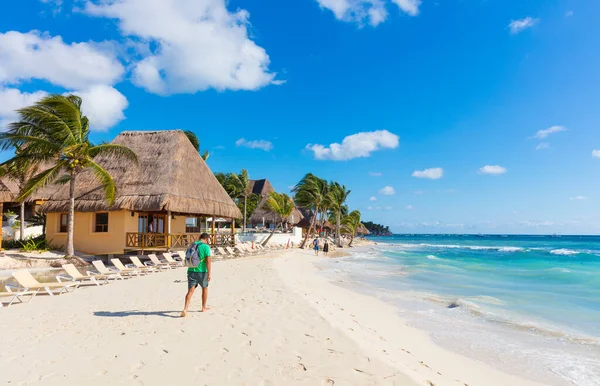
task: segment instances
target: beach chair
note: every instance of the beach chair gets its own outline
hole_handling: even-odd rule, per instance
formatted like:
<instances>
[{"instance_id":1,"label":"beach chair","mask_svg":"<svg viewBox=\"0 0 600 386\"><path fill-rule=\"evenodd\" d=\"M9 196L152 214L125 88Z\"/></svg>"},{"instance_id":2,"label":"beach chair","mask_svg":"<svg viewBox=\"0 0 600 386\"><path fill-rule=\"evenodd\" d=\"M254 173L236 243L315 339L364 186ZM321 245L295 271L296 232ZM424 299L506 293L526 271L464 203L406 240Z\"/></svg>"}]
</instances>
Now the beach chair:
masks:
<instances>
[{"instance_id":1,"label":"beach chair","mask_svg":"<svg viewBox=\"0 0 600 386\"><path fill-rule=\"evenodd\" d=\"M142 271L135 268L129 268L124 265L118 258L112 258L111 262L119 272L121 275L138 276L145 275L148 273Z\"/></svg>"},{"instance_id":2,"label":"beach chair","mask_svg":"<svg viewBox=\"0 0 600 386\"><path fill-rule=\"evenodd\" d=\"M131 266L143 271L150 272L158 272L160 269L151 265L144 265L137 256L129 256L130 259L132 263ZM128 268L131 265L127 265Z\"/></svg>"},{"instance_id":3,"label":"beach chair","mask_svg":"<svg viewBox=\"0 0 600 386\"><path fill-rule=\"evenodd\" d=\"M73 291L79 287L80 283L78 281L66 283L57 282L49 283L39 283L28 270L23 270L12 272L12 276L17 280L18 284L22 287L22 291L28 292L31 291L35 292L34 297L40 290L44 290L51 296L55 296L54 289L59 291L57 295L67 292L71 289Z\"/></svg>"},{"instance_id":4,"label":"beach chair","mask_svg":"<svg viewBox=\"0 0 600 386\"><path fill-rule=\"evenodd\" d=\"M79 270L72 264L65 264L61 266L66 272L68 276L62 275L57 275L56 278L58 282L62 282L63 280L70 281L78 281L82 284L92 284L98 286L102 284L108 284L109 275L100 275L102 274L94 275L88 271L86 275L81 274Z\"/></svg>"},{"instance_id":5,"label":"beach chair","mask_svg":"<svg viewBox=\"0 0 600 386\"><path fill-rule=\"evenodd\" d=\"M221 258L226 258L233 257L222 247L217 247L215 248L218 253L218 256Z\"/></svg>"},{"instance_id":6,"label":"beach chair","mask_svg":"<svg viewBox=\"0 0 600 386\"><path fill-rule=\"evenodd\" d=\"M239 252L228 246L224 248L228 253L230 256L231 257L239 257L243 256L243 253Z\"/></svg>"},{"instance_id":7,"label":"beach chair","mask_svg":"<svg viewBox=\"0 0 600 386\"><path fill-rule=\"evenodd\" d=\"M165 253L167 252L163 253L163 256L167 263L168 263L173 267L177 268L178 267L182 267L184 266L182 261L178 261L174 260L171 253Z\"/></svg>"},{"instance_id":8,"label":"beach chair","mask_svg":"<svg viewBox=\"0 0 600 386\"><path fill-rule=\"evenodd\" d=\"M237 254L244 255L254 255L254 252L249 249L246 245L242 244L238 244L232 248L235 251L239 253Z\"/></svg>"},{"instance_id":9,"label":"beach chair","mask_svg":"<svg viewBox=\"0 0 600 386\"><path fill-rule=\"evenodd\" d=\"M112 275L118 279L123 280L124 280L124 277L118 272L110 269L106 267L102 261L98 260L92 262L92 263L98 272L103 275Z\"/></svg>"},{"instance_id":10,"label":"beach chair","mask_svg":"<svg viewBox=\"0 0 600 386\"><path fill-rule=\"evenodd\" d=\"M156 255L157 254L149 254L148 256L153 266L154 266L159 269L172 269L171 264L164 262L160 261Z\"/></svg>"},{"instance_id":11,"label":"beach chair","mask_svg":"<svg viewBox=\"0 0 600 386\"><path fill-rule=\"evenodd\" d=\"M0 292L0 308L5 307L1 299L6 299L8 303L7 302L6 308L10 307L15 301L19 301L20 303L24 303L22 298L29 295L30 297L28 301L29 302L31 301L37 292L38 291L22 291L17 287L9 285L4 287L6 288L7 292Z\"/></svg>"}]
</instances>

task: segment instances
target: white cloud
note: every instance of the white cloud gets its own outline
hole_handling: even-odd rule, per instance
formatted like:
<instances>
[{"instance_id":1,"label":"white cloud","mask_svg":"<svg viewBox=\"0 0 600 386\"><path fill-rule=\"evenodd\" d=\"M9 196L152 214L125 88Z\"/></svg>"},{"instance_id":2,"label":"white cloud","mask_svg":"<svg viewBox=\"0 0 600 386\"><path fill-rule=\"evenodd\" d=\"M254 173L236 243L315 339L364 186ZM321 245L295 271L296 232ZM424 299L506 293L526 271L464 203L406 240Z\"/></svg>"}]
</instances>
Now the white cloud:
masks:
<instances>
[{"instance_id":1,"label":"white cloud","mask_svg":"<svg viewBox=\"0 0 600 386\"><path fill-rule=\"evenodd\" d=\"M480 168L478 172L485 174L498 175L507 173L507 169L501 166L497 165L487 165L485 166Z\"/></svg>"},{"instance_id":2,"label":"white cloud","mask_svg":"<svg viewBox=\"0 0 600 386\"><path fill-rule=\"evenodd\" d=\"M411 205L407 205L406 208L408 210L412 210L415 208Z\"/></svg>"},{"instance_id":3,"label":"white cloud","mask_svg":"<svg viewBox=\"0 0 600 386\"><path fill-rule=\"evenodd\" d=\"M537 145L535 149L538 150L546 149L550 148L550 143L548 142L541 142L541 143Z\"/></svg>"},{"instance_id":4,"label":"white cloud","mask_svg":"<svg viewBox=\"0 0 600 386\"><path fill-rule=\"evenodd\" d=\"M443 174L443 169L441 168L431 168L420 171L414 171L412 175L413 177L431 179L438 179L442 178Z\"/></svg>"},{"instance_id":5,"label":"white cloud","mask_svg":"<svg viewBox=\"0 0 600 386\"><path fill-rule=\"evenodd\" d=\"M539 18L526 17L526 18L521 19L517 20L513 20L509 23L508 27L510 30L511 34L517 34L529 28L531 28L540 22Z\"/></svg>"},{"instance_id":6,"label":"white cloud","mask_svg":"<svg viewBox=\"0 0 600 386\"><path fill-rule=\"evenodd\" d=\"M125 71L123 66L116 58L115 53L110 51L109 46L95 43L65 43L60 36L53 36L35 31L24 33L11 31L4 33L0 33L0 84L15 84L33 79L42 79L59 86L69 89L79 89L98 84L113 84L121 78Z\"/></svg>"},{"instance_id":7,"label":"white cloud","mask_svg":"<svg viewBox=\"0 0 600 386\"><path fill-rule=\"evenodd\" d=\"M341 144L337 143L332 143L328 147L318 144L309 144L305 147L314 152L315 159L320 160L349 160L354 158L369 157L372 152L384 149L393 149L399 147L399 137L396 135L386 130L381 130L372 132L363 132L351 135L344 138Z\"/></svg>"},{"instance_id":8,"label":"white cloud","mask_svg":"<svg viewBox=\"0 0 600 386\"><path fill-rule=\"evenodd\" d=\"M582 195L577 195L579 196L570 197L570 200L573 201L578 201L587 200L587 197Z\"/></svg>"},{"instance_id":9,"label":"white cloud","mask_svg":"<svg viewBox=\"0 0 600 386\"><path fill-rule=\"evenodd\" d=\"M374 209L373 208L372 206L368 206L370 207L366 207L368 208L366 209L370 211Z\"/></svg>"},{"instance_id":10,"label":"white cloud","mask_svg":"<svg viewBox=\"0 0 600 386\"><path fill-rule=\"evenodd\" d=\"M255 140L247 141L245 138L241 138L236 141L236 146L241 147L246 147L252 149L260 149L268 152L269 151L273 148L273 144L269 141L263 140Z\"/></svg>"},{"instance_id":11,"label":"white cloud","mask_svg":"<svg viewBox=\"0 0 600 386\"><path fill-rule=\"evenodd\" d=\"M249 13L241 8L232 13L227 9L225 0L122 0L116 1L88 0L83 11L90 15L117 19L119 27L123 34L148 43L152 50L150 54L133 64L132 75L133 83L151 92L163 95L178 93L193 93L211 88L219 90L255 90L270 84L274 81L275 74L268 71L270 60L264 48L257 45L249 36Z\"/></svg>"},{"instance_id":12,"label":"white cloud","mask_svg":"<svg viewBox=\"0 0 600 386\"><path fill-rule=\"evenodd\" d=\"M547 227L555 225L555 223L551 221L519 221L518 224L522 226L530 228L534 228Z\"/></svg>"},{"instance_id":13,"label":"white cloud","mask_svg":"<svg viewBox=\"0 0 600 386\"><path fill-rule=\"evenodd\" d=\"M376 26L383 22L387 19L388 13L387 8L388 0L317 0L320 6L330 10L334 13L335 17L339 20L350 22L355 22L362 25L368 22L371 26ZM390 0L395 4L404 12L412 16L419 15L419 6L422 0Z\"/></svg>"},{"instance_id":14,"label":"white cloud","mask_svg":"<svg viewBox=\"0 0 600 386\"><path fill-rule=\"evenodd\" d=\"M534 137L538 139L544 139L548 137L549 135L560 132L566 131L569 130L565 127L561 126L553 126L546 129L541 130L537 131Z\"/></svg>"},{"instance_id":15,"label":"white cloud","mask_svg":"<svg viewBox=\"0 0 600 386\"><path fill-rule=\"evenodd\" d=\"M6 125L18 119L18 116L16 110L33 104L48 94L44 92L40 91L32 93L21 92L20 90L12 88L4 88L0 87L0 131L6 130Z\"/></svg>"},{"instance_id":16,"label":"white cloud","mask_svg":"<svg viewBox=\"0 0 600 386\"><path fill-rule=\"evenodd\" d=\"M384 195L395 195L396 193L395 189L394 188L390 186L383 187L385 188L380 189L379 194Z\"/></svg>"},{"instance_id":17,"label":"white cloud","mask_svg":"<svg viewBox=\"0 0 600 386\"><path fill-rule=\"evenodd\" d=\"M596 158L600 158L600 150L599 150L596 149L592 151L592 157Z\"/></svg>"},{"instance_id":18,"label":"white cloud","mask_svg":"<svg viewBox=\"0 0 600 386\"><path fill-rule=\"evenodd\" d=\"M421 0L392 0L401 10L408 14L412 16L415 16L419 14L419 7L421 3Z\"/></svg>"},{"instance_id":19,"label":"white cloud","mask_svg":"<svg viewBox=\"0 0 600 386\"><path fill-rule=\"evenodd\" d=\"M373 197L370 197L369 201L377 201L377 198L375 196L371 196Z\"/></svg>"},{"instance_id":20,"label":"white cloud","mask_svg":"<svg viewBox=\"0 0 600 386\"><path fill-rule=\"evenodd\" d=\"M566 12L565 15L566 17L570 17L574 15L574 11L570 10Z\"/></svg>"},{"instance_id":21,"label":"white cloud","mask_svg":"<svg viewBox=\"0 0 600 386\"><path fill-rule=\"evenodd\" d=\"M380 172L369 172L369 175L373 177L381 177L383 174Z\"/></svg>"},{"instance_id":22,"label":"white cloud","mask_svg":"<svg viewBox=\"0 0 600 386\"><path fill-rule=\"evenodd\" d=\"M82 98L82 112L87 116L90 121L91 128L97 130L107 130L121 121L126 118L123 112L128 106L128 102L125 96L111 86L97 85L85 90L72 92Z\"/></svg>"},{"instance_id":23,"label":"white cloud","mask_svg":"<svg viewBox=\"0 0 600 386\"><path fill-rule=\"evenodd\" d=\"M393 209L393 207L391 206L387 206L383 209L385 210L389 210L388 211Z\"/></svg>"}]
</instances>

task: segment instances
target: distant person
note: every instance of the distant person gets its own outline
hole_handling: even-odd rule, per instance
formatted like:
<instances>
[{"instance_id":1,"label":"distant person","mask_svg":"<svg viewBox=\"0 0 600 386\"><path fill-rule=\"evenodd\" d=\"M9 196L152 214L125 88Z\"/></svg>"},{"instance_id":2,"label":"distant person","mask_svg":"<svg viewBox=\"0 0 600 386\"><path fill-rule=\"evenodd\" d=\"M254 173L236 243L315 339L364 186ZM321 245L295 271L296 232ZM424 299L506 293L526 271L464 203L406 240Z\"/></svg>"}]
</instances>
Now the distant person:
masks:
<instances>
[{"instance_id":1,"label":"distant person","mask_svg":"<svg viewBox=\"0 0 600 386\"><path fill-rule=\"evenodd\" d=\"M329 244L327 240L325 240L325 242L323 246L323 251L325 255L326 258L328 256L329 248Z\"/></svg>"},{"instance_id":2,"label":"distant person","mask_svg":"<svg viewBox=\"0 0 600 386\"><path fill-rule=\"evenodd\" d=\"M318 237L314 239L313 244L313 248L315 252L315 256L318 256L319 252L319 242L320 242Z\"/></svg>"},{"instance_id":3,"label":"distant person","mask_svg":"<svg viewBox=\"0 0 600 386\"><path fill-rule=\"evenodd\" d=\"M200 240L196 242L190 247L186 253L186 260L188 260L187 256L191 248L196 246L199 260L198 266L194 267L189 267L187 272L188 286L188 291L185 298L185 306L180 316L184 318L187 314L189 305L196 288L199 286L202 288L202 313L211 309L207 307L208 286L211 279L211 250L208 244L210 236L206 233L202 233L200 236Z\"/></svg>"}]
</instances>

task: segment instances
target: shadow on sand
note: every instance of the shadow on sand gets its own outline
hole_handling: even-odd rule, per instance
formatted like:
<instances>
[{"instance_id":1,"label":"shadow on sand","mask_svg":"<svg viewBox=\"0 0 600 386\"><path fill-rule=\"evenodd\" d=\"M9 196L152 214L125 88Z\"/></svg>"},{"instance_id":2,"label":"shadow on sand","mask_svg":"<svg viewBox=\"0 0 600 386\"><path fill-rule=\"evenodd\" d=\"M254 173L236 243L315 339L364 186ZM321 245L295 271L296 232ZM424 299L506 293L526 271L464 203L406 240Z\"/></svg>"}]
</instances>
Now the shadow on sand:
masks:
<instances>
[{"instance_id":1,"label":"shadow on sand","mask_svg":"<svg viewBox=\"0 0 600 386\"><path fill-rule=\"evenodd\" d=\"M115 312L109 311L98 311L94 312L94 316L105 317L123 317L146 316L157 316L171 318L180 318L181 311L119 311ZM188 311L189 314L194 311Z\"/></svg>"}]
</instances>

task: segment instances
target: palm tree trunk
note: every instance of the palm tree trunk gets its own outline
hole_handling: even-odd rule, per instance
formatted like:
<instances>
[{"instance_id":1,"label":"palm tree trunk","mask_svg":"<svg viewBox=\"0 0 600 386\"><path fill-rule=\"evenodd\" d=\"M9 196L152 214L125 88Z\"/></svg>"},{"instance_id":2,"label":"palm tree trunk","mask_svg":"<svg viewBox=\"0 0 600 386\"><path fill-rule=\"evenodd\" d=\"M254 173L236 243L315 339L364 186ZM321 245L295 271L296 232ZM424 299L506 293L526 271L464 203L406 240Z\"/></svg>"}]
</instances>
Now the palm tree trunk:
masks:
<instances>
[{"instance_id":1,"label":"palm tree trunk","mask_svg":"<svg viewBox=\"0 0 600 386\"><path fill-rule=\"evenodd\" d=\"M351 235L351 237L348 247L352 247L352 244L355 236L354 233Z\"/></svg>"},{"instance_id":2,"label":"palm tree trunk","mask_svg":"<svg viewBox=\"0 0 600 386\"><path fill-rule=\"evenodd\" d=\"M317 218L318 210L318 208L315 208L315 210L313 218L311 221L311 224L307 233L304 239L299 248L301 249L304 248L305 245L312 231L314 230Z\"/></svg>"},{"instance_id":3,"label":"palm tree trunk","mask_svg":"<svg viewBox=\"0 0 600 386\"><path fill-rule=\"evenodd\" d=\"M342 247L341 236L341 228L340 230L341 224L341 213L339 209L336 214L336 234L337 246L341 248Z\"/></svg>"},{"instance_id":4,"label":"palm tree trunk","mask_svg":"<svg viewBox=\"0 0 600 386\"><path fill-rule=\"evenodd\" d=\"M69 197L69 208L68 219L67 238L66 253L67 257L74 257L74 224L75 202L75 190L76 174L71 170L70 186Z\"/></svg>"},{"instance_id":5,"label":"palm tree trunk","mask_svg":"<svg viewBox=\"0 0 600 386\"><path fill-rule=\"evenodd\" d=\"M275 232L278 226L274 226L274 227L270 234L267 238L262 244L263 247L267 245L270 240ZM283 222L281 221L279 225L280 226L281 226Z\"/></svg>"},{"instance_id":6,"label":"palm tree trunk","mask_svg":"<svg viewBox=\"0 0 600 386\"><path fill-rule=\"evenodd\" d=\"M0 255L3 255L3 250L2 246L3 234L2 224L3 216L3 202L0 202Z\"/></svg>"},{"instance_id":7,"label":"palm tree trunk","mask_svg":"<svg viewBox=\"0 0 600 386\"><path fill-rule=\"evenodd\" d=\"M248 196L244 195L244 218L243 229L243 233L247 232L246 231L247 221L247 197Z\"/></svg>"},{"instance_id":8,"label":"palm tree trunk","mask_svg":"<svg viewBox=\"0 0 600 386\"><path fill-rule=\"evenodd\" d=\"M24 201L20 203L20 234L19 239L20 241L24 240L25 220L25 203Z\"/></svg>"}]
</instances>

